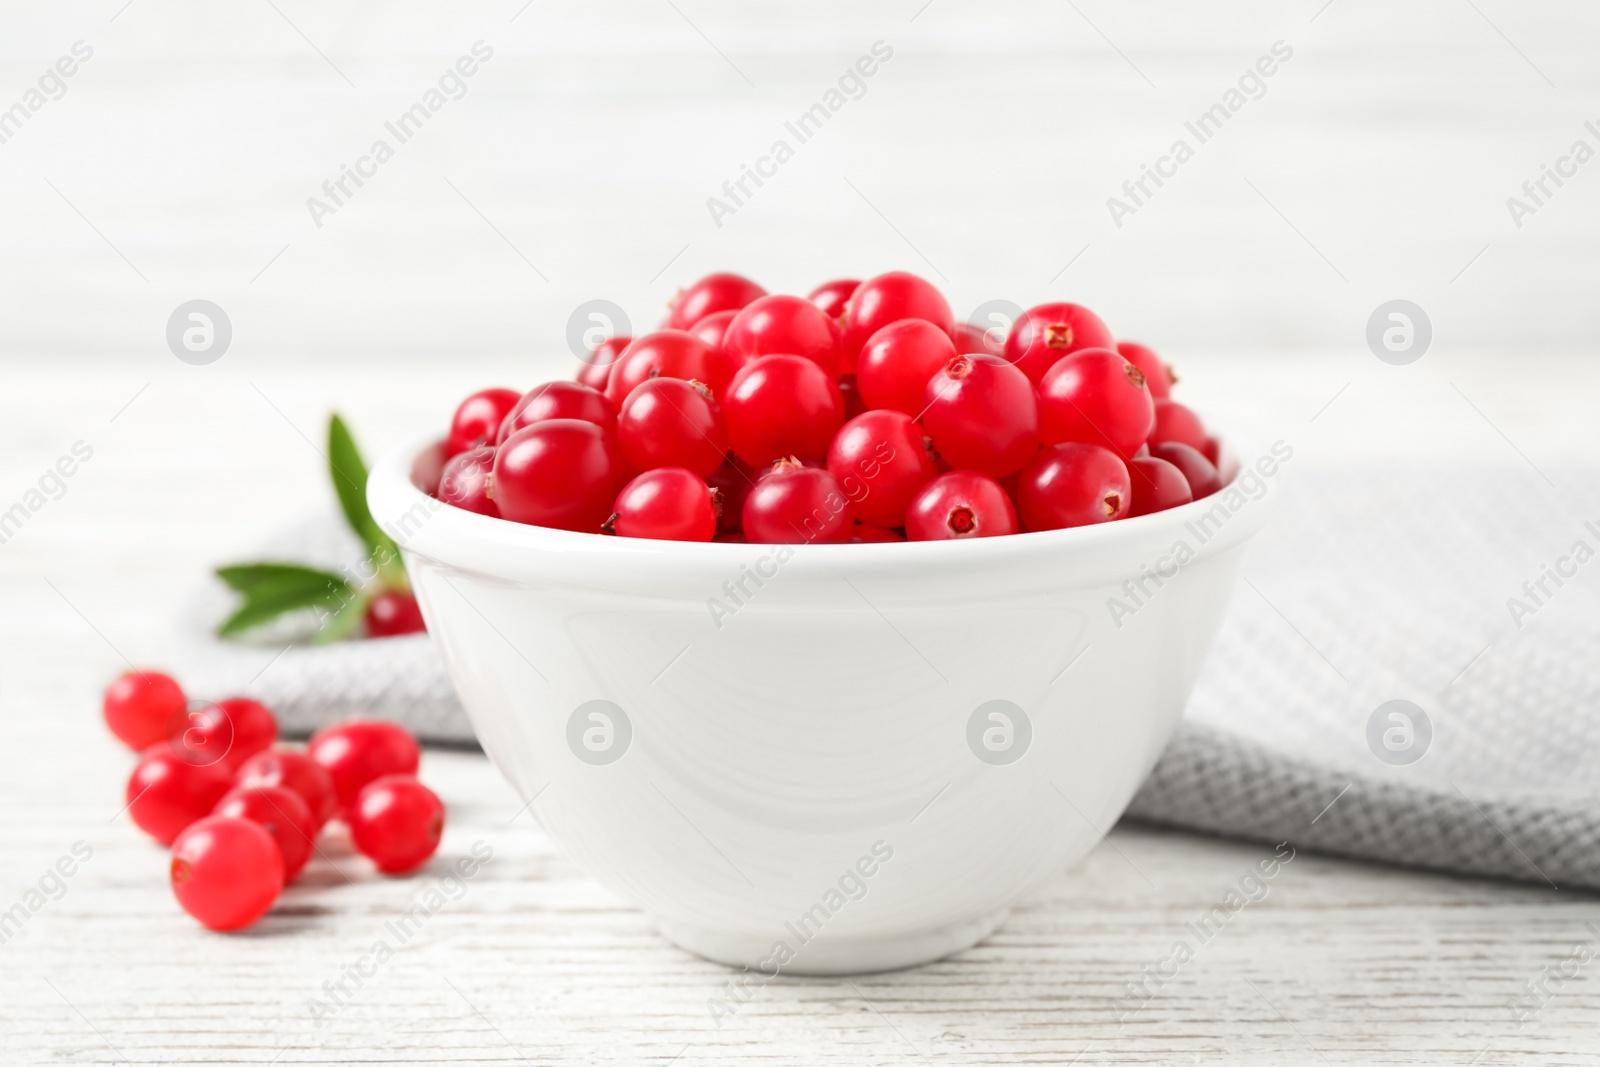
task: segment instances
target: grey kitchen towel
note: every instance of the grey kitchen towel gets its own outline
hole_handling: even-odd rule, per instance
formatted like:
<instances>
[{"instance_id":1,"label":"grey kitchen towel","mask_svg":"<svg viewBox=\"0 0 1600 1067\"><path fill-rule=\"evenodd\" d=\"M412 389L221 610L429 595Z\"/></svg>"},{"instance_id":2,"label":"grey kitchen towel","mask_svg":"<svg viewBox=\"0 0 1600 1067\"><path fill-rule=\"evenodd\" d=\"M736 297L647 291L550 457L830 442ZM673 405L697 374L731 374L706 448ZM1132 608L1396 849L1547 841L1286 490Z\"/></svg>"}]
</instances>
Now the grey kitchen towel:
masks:
<instances>
[{"instance_id":1,"label":"grey kitchen towel","mask_svg":"<svg viewBox=\"0 0 1600 1067\"><path fill-rule=\"evenodd\" d=\"M1176 736L1128 811L1136 819L1399 864L1555 885L1600 888L1600 513L1600 472L1592 468L1539 471L1520 465L1489 468L1306 467L1280 487L1279 512L1257 543ZM186 612L183 681L197 693L247 692L274 707L289 734L354 713L393 717L434 743L474 743L436 652L425 636L307 648L218 642L208 632L227 609L228 595L213 581ZM274 542L271 556L336 565L359 551L332 517L318 519Z\"/></svg>"}]
</instances>

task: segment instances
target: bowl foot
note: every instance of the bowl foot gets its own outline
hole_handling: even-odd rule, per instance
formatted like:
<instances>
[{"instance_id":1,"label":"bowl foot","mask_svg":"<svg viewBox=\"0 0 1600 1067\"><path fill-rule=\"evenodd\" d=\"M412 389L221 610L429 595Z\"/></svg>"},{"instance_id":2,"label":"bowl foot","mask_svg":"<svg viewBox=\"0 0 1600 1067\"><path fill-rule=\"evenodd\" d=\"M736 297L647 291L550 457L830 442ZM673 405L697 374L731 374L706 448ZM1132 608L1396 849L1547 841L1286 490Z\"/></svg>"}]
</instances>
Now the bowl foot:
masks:
<instances>
[{"instance_id":1,"label":"bowl foot","mask_svg":"<svg viewBox=\"0 0 1600 1067\"><path fill-rule=\"evenodd\" d=\"M1005 918L1009 909L1001 909L959 924L885 937L831 938L821 934L802 943L795 932L786 929L777 936L770 934L763 936L656 920L659 932L679 947L711 961L773 977L780 975L823 976L890 971L928 963L973 946L988 937Z\"/></svg>"}]
</instances>

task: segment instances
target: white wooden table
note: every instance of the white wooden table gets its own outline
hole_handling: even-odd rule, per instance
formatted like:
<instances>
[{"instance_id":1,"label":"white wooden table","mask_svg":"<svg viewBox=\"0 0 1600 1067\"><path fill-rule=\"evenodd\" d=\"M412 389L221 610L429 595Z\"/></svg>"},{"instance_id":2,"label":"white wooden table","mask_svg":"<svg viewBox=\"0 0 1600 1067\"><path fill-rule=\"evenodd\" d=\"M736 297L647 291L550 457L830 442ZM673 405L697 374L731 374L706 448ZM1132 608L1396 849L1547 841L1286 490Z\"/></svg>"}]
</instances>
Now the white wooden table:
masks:
<instances>
[{"instance_id":1,"label":"white wooden table","mask_svg":"<svg viewBox=\"0 0 1600 1067\"><path fill-rule=\"evenodd\" d=\"M0 951L0 1061L20 1063L799 1063L1594 1063L1600 1056L1599 1000L1588 969L1553 990L1539 1014L1519 1028L1509 1003L1596 934L1583 925L1600 917L1593 898L1363 865L1301 853L1246 909L1125 1019L1127 985L1161 964L1185 926L1218 903L1270 849L1123 826L1078 870L1056 878L982 946L913 972L834 980L786 978L768 985L717 1027L707 1008L732 972L682 953L560 856L495 771L476 753L428 752L422 772L449 804L449 826L436 866L408 879L377 878L336 838L260 925L235 937L205 933L177 909L166 885L164 855L118 813L129 760L98 723L98 690L128 661L161 665L173 610L208 561L240 558L268 531L327 500L314 439L330 404L346 412L371 451L409 435L470 387L494 379L523 385L537 372L523 361L482 359L468 365L388 365L376 386L360 369L243 361L196 368L102 361L13 363L4 400L3 491L16 497L75 439L93 443L94 455L0 552L0 909L12 907L79 840L94 854ZM1336 357L1261 363L1195 358L1191 377L1203 405L1267 430L1276 418L1306 418L1352 373L1346 421L1319 419L1352 448L1381 420L1391 368ZM1419 368L1407 390L1449 395L1445 378L1478 385L1499 424L1537 459L1582 423L1582 405L1556 411L1496 376L1497 361L1452 356ZM369 977L358 973L386 926L436 886L444 863L484 841L494 858ZM1572 366L1574 389L1594 396L1594 371ZM338 1009L317 1024L312 997ZM1485 426L1486 448L1505 445Z\"/></svg>"}]
</instances>

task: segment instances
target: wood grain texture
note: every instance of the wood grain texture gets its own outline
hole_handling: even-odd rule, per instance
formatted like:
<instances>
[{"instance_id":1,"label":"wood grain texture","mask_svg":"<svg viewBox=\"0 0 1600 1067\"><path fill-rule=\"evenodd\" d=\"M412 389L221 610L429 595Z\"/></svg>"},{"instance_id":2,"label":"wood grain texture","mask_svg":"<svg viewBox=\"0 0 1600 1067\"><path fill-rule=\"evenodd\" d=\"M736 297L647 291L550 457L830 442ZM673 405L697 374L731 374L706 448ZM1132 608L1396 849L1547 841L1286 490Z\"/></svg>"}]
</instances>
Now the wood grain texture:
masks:
<instances>
[{"instance_id":1,"label":"wood grain texture","mask_svg":"<svg viewBox=\"0 0 1600 1067\"><path fill-rule=\"evenodd\" d=\"M780 978L736 1002L722 988L732 972L686 955L659 938L641 915L595 886L556 854L510 792L478 756L430 753L423 771L450 803L451 829L432 869L409 879L376 878L335 839L269 917L248 933L227 938L200 931L173 906L162 879L163 856L120 820L106 825L110 799L56 797L8 809L8 870L41 868L76 838L94 842L95 856L3 951L4 1043L7 1062L314 1063L971 1063L1594 1062L1597 996L1581 977L1519 1030L1507 1005L1520 983L1596 937L1582 926L1598 912L1593 903L1540 892L1370 868L1301 854L1266 883L1266 896L1238 913L1206 944L1185 929L1235 889L1268 850L1140 829L1119 828L1079 871L1060 877L980 947L915 971L842 980ZM378 939L398 945L391 923L436 885L439 868L480 840L495 856L369 977L353 978ZM1126 985L1167 956L1180 936L1195 945L1195 956L1127 1018ZM88 780L105 787L120 774L121 760L102 752ZM738 1008L715 1024L708 1005L714 997ZM317 1025L308 998L339 1007ZM47 730L14 744L47 742Z\"/></svg>"}]
</instances>

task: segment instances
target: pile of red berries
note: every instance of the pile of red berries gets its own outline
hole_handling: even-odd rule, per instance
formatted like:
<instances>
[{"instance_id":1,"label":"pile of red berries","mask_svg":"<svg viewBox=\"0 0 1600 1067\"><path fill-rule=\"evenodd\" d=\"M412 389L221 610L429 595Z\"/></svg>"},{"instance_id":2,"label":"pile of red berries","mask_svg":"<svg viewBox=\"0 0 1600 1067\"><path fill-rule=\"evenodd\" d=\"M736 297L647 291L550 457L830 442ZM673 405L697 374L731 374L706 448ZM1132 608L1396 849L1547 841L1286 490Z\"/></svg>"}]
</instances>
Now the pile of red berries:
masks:
<instances>
[{"instance_id":1,"label":"pile of red berries","mask_svg":"<svg viewBox=\"0 0 1600 1067\"><path fill-rule=\"evenodd\" d=\"M829 281L806 298L772 294L736 274L710 274L676 296L663 328L638 338L614 337L595 350L572 382L548 382L525 394L493 388L469 396L454 413L436 497L460 508L524 523L577 531L674 540L821 543L956 539L1075 527L1160 511L1218 491L1219 445L1193 412L1168 396L1175 378L1149 347L1116 339L1095 313L1075 303L1045 303L1026 312L1003 339L954 320L945 298L925 279L894 271L865 281Z\"/></svg>"},{"instance_id":2,"label":"pile of red berries","mask_svg":"<svg viewBox=\"0 0 1600 1067\"><path fill-rule=\"evenodd\" d=\"M347 825L353 845L384 873L404 873L424 863L439 846L445 812L437 796L415 778L421 752L412 736L395 723L355 719L317 732L303 750L275 744L278 731L272 711L246 697L192 704L174 679L156 671L134 671L117 678L104 694L103 713L112 733L141 756L126 786L127 810L138 827L171 850L170 880L179 904L209 929L234 930L251 924L269 909L281 891L306 866L323 826L336 816Z\"/></svg>"}]
</instances>

